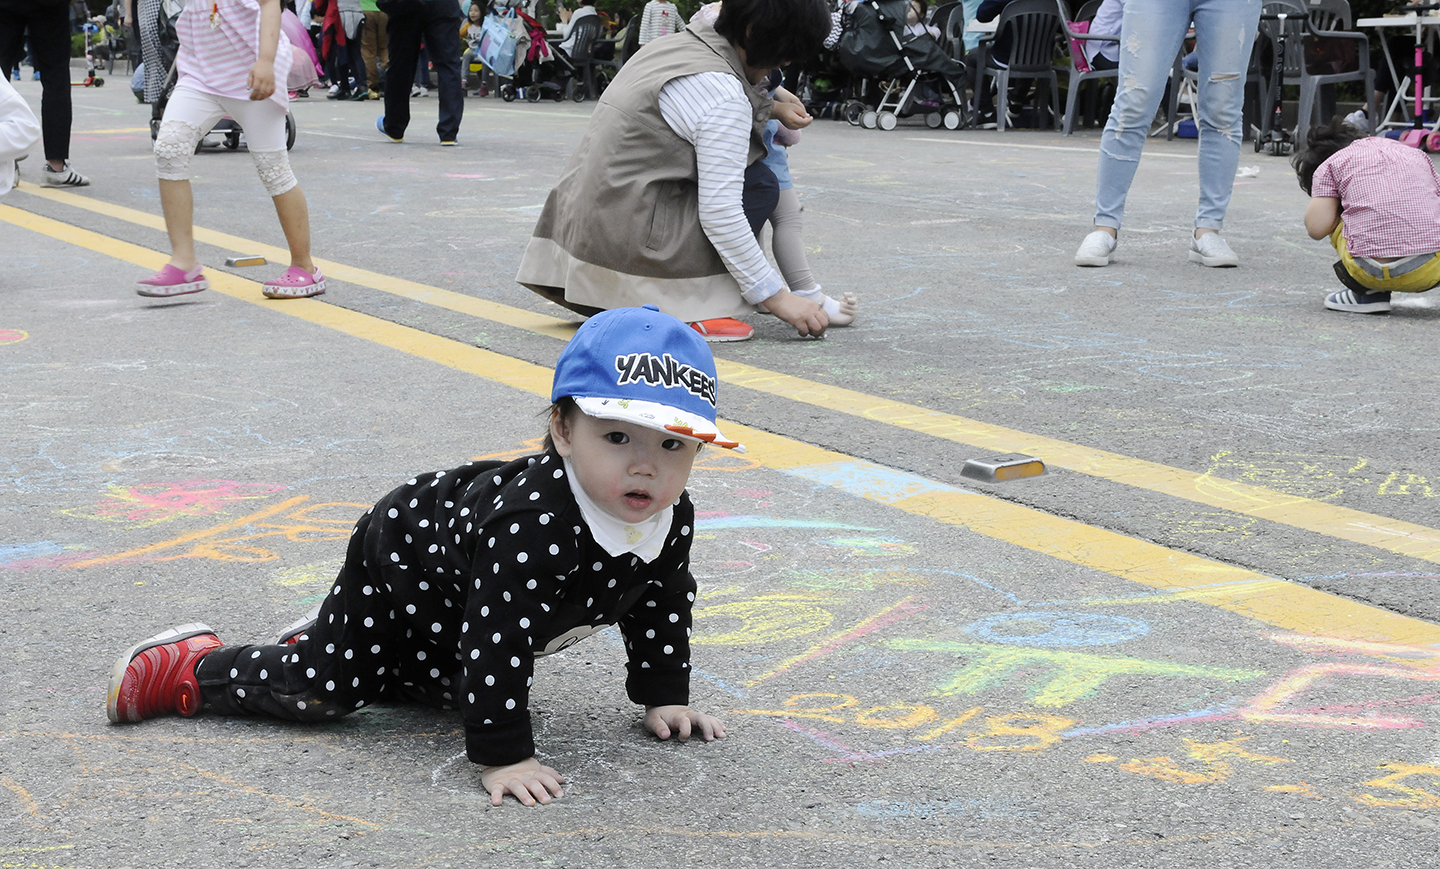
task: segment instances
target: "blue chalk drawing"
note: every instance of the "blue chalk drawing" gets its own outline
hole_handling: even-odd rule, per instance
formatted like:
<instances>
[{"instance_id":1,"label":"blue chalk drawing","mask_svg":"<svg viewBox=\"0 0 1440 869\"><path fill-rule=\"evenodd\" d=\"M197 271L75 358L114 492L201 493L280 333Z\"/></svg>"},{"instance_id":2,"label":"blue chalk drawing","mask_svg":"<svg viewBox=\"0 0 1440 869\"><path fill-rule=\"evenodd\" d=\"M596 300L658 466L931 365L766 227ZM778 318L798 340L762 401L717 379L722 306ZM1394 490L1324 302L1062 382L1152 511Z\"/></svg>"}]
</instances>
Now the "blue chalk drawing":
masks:
<instances>
[{"instance_id":1,"label":"blue chalk drawing","mask_svg":"<svg viewBox=\"0 0 1440 869\"><path fill-rule=\"evenodd\" d=\"M818 520L787 519L758 515L738 515L696 520L695 525L697 531L709 531L754 528L793 528L834 529L874 531L881 529L838 522Z\"/></svg>"},{"instance_id":2,"label":"blue chalk drawing","mask_svg":"<svg viewBox=\"0 0 1440 869\"><path fill-rule=\"evenodd\" d=\"M853 495L887 504L925 493L938 491L961 492L965 490L926 479L917 475L880 466L869 462L849 461L799 467L788 469L784 472L822 485L832 487Z\"/></svg>"},{"instance_id":3,"label":"blue chalk drawing","mask_svg":"<svg viewBox=\"0 0 1440 869\"><path fill-rule=\"evenodd\" d=\"M1136 619L1093 613L1027 612L991 615L971 623L964 629L981 641L1007 645L1048 648L1111 645L1147 635L1149 631L1148 623Z\"/></svg>"}]
</instances>

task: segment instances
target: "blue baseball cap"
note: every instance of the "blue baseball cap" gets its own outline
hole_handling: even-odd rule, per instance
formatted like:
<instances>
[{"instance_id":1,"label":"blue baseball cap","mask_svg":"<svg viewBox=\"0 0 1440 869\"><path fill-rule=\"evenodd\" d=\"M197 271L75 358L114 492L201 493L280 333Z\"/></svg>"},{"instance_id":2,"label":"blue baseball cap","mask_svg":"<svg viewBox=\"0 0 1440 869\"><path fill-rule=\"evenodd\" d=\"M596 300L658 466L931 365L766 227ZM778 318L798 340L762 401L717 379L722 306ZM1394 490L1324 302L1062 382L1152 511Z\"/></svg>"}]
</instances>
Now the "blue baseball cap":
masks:
<instances>
[{"instance_id":1,"label":"blue baseball cap","mask_svg":"<svg viewBox=\"0 0 1440 869\"><path fill-rule=\"evenodd\" d=\"M707 343L689 326L649 304L639 308L619 308L601 312L587 320L570 340L556 364L552 389L552 403L569 396L590 417L622 421L743 452L745 447L724 437L716 426L717 379L713 357Z\"/></svg>"}]
</instances>

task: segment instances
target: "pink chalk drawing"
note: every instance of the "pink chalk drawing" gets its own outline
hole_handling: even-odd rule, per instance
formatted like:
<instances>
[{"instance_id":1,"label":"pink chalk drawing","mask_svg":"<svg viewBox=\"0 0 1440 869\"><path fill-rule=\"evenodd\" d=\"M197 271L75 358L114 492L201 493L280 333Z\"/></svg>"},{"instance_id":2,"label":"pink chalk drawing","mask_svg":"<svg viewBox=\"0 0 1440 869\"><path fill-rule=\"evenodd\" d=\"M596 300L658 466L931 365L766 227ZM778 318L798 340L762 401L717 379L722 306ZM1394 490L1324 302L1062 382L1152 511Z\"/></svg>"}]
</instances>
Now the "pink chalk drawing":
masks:
<instances>
[{"instance_id":1,"label":"pink chalk drawing","mask_svg":"<svg viewBox=\"0 0 1440 869\"><path fill-rule=\"evenodd\" d=\"M28 333L22 330L14 329L0 329L0 346L17 343L25 340L29 337Z\"/></svg>"},{"instance_id":2,"label":"pink chalk drawing","mask_svg":"<svg viewBox=\"0 0 1440 869\"><path fill-rule=\"evenodd\" d=\"M126 523L132 528L143 528L170 521L183 516L203 516L223 513L228 505L241 501L263 499L284 490L284 486L269 484L248 484L224 480L183 480L171 482L158 482L133 486L112 485L107 488L101 501L89 506L60 511L63 515L109 522Z\"/></svg>"},{"instance_id":3,"label":"pink chalk drawing","mask_svg":"<svg viewBox=\"0 0 1440 869\"><path fill-rule=\"evenodd\" d=\"M1373 698L1385 683L1407 682L1440 683L1440 650L1426 647L1341 640L1317 637L1276 635L1271 640L1306 651L1378 659L1386 663L1325 662L1304 666L1281 677L1237 712L1242 720L1303 726L1370 730L1426 727L1425 720L1413 716L1379 714L1380 710L1398 707L1434 705L1440 698L1435 692L1410 697L1370 699L1364 702L1310 706L1297 705L1307 693L1340 679L1364 679L1372 688L1366 693Z\"/></svg>"}]
</instances>

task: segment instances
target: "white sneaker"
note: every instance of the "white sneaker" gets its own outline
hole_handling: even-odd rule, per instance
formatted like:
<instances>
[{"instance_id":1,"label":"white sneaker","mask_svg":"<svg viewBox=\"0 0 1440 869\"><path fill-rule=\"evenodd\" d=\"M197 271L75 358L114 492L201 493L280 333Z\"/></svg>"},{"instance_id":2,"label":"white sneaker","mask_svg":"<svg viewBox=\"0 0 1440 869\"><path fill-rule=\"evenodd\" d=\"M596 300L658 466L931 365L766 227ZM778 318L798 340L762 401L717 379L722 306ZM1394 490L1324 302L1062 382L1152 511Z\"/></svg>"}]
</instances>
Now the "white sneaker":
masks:
<instances>
[{"instance_id":1,"label":"white sneaker","mask_svg":"<svg viewBox=\"0 0 1440 869\"><path fill-rule=\"evenodd\" d=\"M1218 233L1209 232L1192 239L1192 243L1188 256L1189 261L1200 263L1207 267L1235 267L1239 265L1238 257Z\"/></svg>"},{"instance_id":2,"label":"white sneaker","mask_svg":"<svg viewBox=\"0 0 1440 869\"><path fill-rule=\"evenodd\" d=\"M45 164L41 172L43 186L52 187L81 187L91 184L88 178L73 170L68 160L66 160L61 171L56 171Z\"/></svg>"},{"instance_id":3,"label":"white sneaker","mask_svg":"<svg viewBox=\"0 0 1440 869\"><path fill-rule=\"evenodd\" d=\"M1103 230L1094 230L1084 238L1075 255L1075 265L1085 267L1103 267L1109 264L1111 255L1117 246L1117 239Z\"/></svg>"},{"instance_id":4,"label":"white sneaker","mask_svg":"<svg viewBox=\"0 0 1440 869\"><path fill-rule=\"evenodd\" d=\"M427 88L417 85L412 86L411 97L424 97L428 95L428 91Z\"/></svg>"}]
</instances>

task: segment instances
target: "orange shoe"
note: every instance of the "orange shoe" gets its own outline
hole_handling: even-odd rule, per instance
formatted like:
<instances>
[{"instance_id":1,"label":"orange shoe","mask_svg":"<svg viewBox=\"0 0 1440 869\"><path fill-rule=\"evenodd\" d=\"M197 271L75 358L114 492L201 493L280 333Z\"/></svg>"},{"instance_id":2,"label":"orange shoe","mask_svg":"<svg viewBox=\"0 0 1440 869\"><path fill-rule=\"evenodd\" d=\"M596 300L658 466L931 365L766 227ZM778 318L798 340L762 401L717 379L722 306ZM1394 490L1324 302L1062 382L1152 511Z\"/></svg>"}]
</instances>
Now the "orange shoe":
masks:
<instances>
[{"instance_id":1,"label":"orange shoe","mask_svg":"<svg viewBox=\"0 0 1440 869\"><path fill-rule=\"evenodd\" d=\"M132 722L167 714L177 714L188 717L197 714L201 707L201 694L194 668L202 655L222 645L217 636L205 624L193 623L173 628L138 644L120 656L112 670L107 701L107 715L112 722Z\"/></svg>"},{"instance_id":2,"label":"orange shoe","mask_svg":"<svg viewBox=\"0 0 1440 869\"><path fill-rule=\"evenodd\" d=\"M690 327L699 333L708 342L713 343L747 341L755 334L752 326L733 318L716 318L689 323Z\"/></svg>"}]
</instances>

